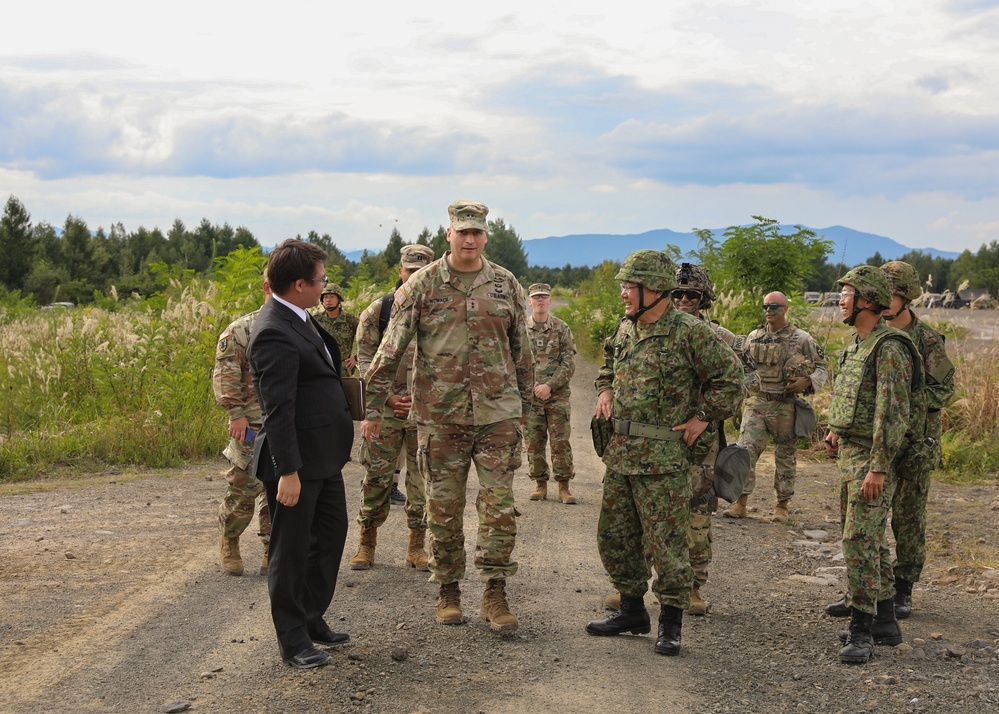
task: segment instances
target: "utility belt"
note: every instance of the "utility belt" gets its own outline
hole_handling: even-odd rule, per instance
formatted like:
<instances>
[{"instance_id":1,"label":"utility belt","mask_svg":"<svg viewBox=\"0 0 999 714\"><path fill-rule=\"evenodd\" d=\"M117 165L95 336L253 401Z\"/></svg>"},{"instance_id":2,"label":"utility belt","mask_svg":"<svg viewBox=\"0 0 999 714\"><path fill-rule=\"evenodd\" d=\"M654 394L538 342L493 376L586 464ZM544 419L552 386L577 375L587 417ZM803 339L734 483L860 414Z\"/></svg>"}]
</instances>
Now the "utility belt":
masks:
<instances>
[{"instance_id":1,"label":"utility belt","mask_svg":"<svg viewBox=\"0 0 999 714\"><path fill-rule=\"evenodd\" d=\"M628 420L618 419L613 419L613 432L622 435L657 439L667 441L682 441L684 433L683 431L673 431L671 427L658 426L654 425L639 423Z\"/></svg>"},{"instance_id":2,"label":"utility belt","mask_svg":"<svg viewBox=\"0 0 999 714\"><path fill-rule=\"evenodd\" d=\"M760 391L754 396L766 402L782 402L789 403L794 401L796 396L795 394L788 395L782 394L776 394Z\"/></svg>"}]
</instances>

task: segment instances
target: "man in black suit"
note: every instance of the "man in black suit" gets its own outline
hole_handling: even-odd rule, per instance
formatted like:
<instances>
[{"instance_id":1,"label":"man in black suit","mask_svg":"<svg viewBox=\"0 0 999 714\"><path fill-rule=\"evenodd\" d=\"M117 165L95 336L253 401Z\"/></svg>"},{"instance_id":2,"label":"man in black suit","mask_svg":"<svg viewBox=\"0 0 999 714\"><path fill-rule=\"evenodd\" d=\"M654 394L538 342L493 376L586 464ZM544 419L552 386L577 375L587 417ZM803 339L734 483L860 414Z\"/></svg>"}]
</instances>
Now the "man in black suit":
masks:
<instances>
[{"instance_id":1,"label":"man in black suit","mask_svg":"<svg viewBox=\"0 0 999 714\"><path fill-rule=\"evenodd\" d=\"M344 644L350 637L333 631L322 618L332 599L348 526L342 468L349 459L353 438L352 419L336 367L342 359L336 341L305 312L317 304L327 280L324 265L326 253L316 245L289 238L271 253L267 269L273 297L259 312L247 349L254 385L263 411L263 430L255 439L254 472L265 485L272 521L268 578L272 615L282 658L291 666L304 669L327 664L330 655L314 646Z\"/></svg>"}]
</instances>

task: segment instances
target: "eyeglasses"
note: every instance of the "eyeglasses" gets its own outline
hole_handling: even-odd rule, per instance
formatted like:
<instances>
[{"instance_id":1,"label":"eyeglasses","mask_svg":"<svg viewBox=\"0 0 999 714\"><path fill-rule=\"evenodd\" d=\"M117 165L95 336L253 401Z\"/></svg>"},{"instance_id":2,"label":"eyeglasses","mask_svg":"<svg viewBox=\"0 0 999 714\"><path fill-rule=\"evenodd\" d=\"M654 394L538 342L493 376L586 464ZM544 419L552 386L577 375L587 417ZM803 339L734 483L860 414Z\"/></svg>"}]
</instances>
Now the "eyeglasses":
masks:
<instances>
[{"instance_id":1,"label":"eyeglasses","mask_svg":"<svg viewBox=\"0 0 999 714\"><path fill-rule=\"evenodd\" d=\"M324 286L328 285L329 280L328 276L324 276L322 279L308 278L306 279L311 283L320 283Z\"/></svg>"},{"instance_id":2,"label":"eyeglasses","mask_svg":"<svg viewBox=\"0 0 999 714\"><path fill-rule=\"evenodd\" d=\"M702 294L700 291L692 290L685 290L680 289L671 291L671 298L674 300L678 300L685 299L689 301L696 301L700 300Z\"/></svg>"},{"instance_id":3,"label":"eyeglasses","mask_svg":"<svg viewBox=\"0 0 999 714\"><path fill-rule=\"evenodd\" d=\"M636 284L622 282L620 285L620 289L622 292L626 292L630 293L640 286Z\"/></svg>"},{"instance_id":4,"label":"eyeglasses","mask_svg":"<svg viewBox=\"0 0 999 714\"><path fill-rule=\"evenodd\" d=\"M782 304L776 303L764 303L763 306L764 311L770 312L774 311L778 311L782 308L786 308L787 306Z\"/></svg>"}]
</instances>

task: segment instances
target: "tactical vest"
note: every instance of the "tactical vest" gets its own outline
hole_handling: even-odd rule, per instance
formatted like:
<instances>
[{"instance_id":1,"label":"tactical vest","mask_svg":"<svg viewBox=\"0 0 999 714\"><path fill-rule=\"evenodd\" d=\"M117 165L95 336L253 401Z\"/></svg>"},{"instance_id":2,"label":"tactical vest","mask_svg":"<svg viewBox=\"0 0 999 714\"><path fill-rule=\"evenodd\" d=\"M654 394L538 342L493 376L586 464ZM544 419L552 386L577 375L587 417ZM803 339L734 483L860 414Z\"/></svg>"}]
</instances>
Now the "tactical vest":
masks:
<instances>
[{"instance_id":1,"label":"tactical vest","mask_svg":"<svg viewBox=\"0 0 999 714\"><path fill-rule=\"evenodd\" d=\"M852 435L867 439L872 439L876 401L874 390L860 390L865 378L876 370L881 346L889 339L896 340L906 347L912 360L910 412L906 434L908 442L923 440L925 430L926 408L925 380L921 357L914 343L906 333L880 323L866 339L859 343L855 352L844 351L839 363L839 371L834 384L832 401L828 412L829 426L842 435Z\"/></svg>"},{"instance_id":2,"label":"tactical vest","mask_svg":"<svg viewBox=\"0 0 999 714\"><path fill-rule=\"evenodd\" d=\"M789 323L786 327L790 327L786 335L779 335L762 327L754 331L750 336L748 342L748 351L750 356L755 363L764 391L773 392L782 392L784 387L783 366L788 357L794 350L797 344L797 330L795 326ZM784 328L776 332L782 332Z\"/></svg>"}]
</instances>

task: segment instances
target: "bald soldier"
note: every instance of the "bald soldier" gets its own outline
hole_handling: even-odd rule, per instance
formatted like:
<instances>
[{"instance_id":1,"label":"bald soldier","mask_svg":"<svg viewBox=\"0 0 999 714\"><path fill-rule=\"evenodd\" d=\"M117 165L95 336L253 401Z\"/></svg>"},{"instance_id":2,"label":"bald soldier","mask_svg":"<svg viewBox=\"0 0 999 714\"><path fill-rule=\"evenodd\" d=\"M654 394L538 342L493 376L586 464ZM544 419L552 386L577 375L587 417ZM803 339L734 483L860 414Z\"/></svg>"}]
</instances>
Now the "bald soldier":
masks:
<instances>
[{"instance_id":1,"label":"bald soldier","mask_svg":"<svg viewBox=\"0 0 999 714\"><path fill-rule=\"evenodd\" d=\"M749 449L752 467L742 496L722 514L728 518L743 518L747 513L748 498L755 488L757 460L772 437L775 445L775 464L774 487L777 501L770 520L785 523L789 517L789 503L794 493L796 473L795 400L799 395L808 395L819 391L827 380L826 358L823 349L808 333L787 321L788 301L783 292L772 292L765 295L763 307L766 324L750 333L748 340L749 353L757 365L760 382L759 387L752 390L742 418L739 445Z\"/></svg>"}]
</instances>

